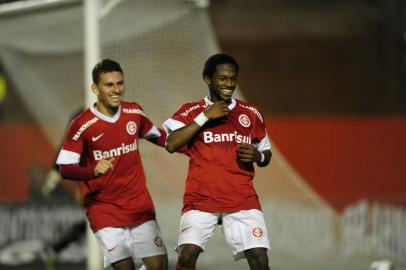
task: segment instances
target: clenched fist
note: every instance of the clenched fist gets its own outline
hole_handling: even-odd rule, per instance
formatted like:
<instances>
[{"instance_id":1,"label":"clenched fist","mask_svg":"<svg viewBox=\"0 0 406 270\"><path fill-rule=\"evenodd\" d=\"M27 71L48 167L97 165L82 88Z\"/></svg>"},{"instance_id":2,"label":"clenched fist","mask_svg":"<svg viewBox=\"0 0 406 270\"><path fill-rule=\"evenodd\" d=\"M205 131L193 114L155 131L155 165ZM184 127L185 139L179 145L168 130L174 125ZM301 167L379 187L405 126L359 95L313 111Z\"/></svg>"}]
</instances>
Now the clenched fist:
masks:
<instances>
[{"instance_id":1,"label":"clenched fist","mask_svg":"<svg viewBox=\"0 0 406 270\"><path fill-rule=\"evenodd\" d=\"M94 175L96 178L100 176L105 174L109 169L113 170L113 164L114 158L112 158L108 160L103 159L99 161L96 165L94 169Z\"/></svg>"},{"instance_id":2,"label":"clenched fist","mask_svg":"<svg viewBox=\"0 0 406 270\"><path fill-rule=\"evenodd\" d=\"M226 102L222 101L216 101L211 105L204 111L204 115L210 120L212 120L220 118L228 115L230 110L227 105Z\"/></svg>"},{"instance_id":3,"label":"clenched fist","mask_svg":"<svg viewBox=\"0 0 406 270\"><path fill-rule=\"evenodd\" d=\"M240 161L245 162L257 162L261 160L261 155L260 153L253 145L245 143L242 143L237 146L237 155Z\"/></svg>"}]
</instances>

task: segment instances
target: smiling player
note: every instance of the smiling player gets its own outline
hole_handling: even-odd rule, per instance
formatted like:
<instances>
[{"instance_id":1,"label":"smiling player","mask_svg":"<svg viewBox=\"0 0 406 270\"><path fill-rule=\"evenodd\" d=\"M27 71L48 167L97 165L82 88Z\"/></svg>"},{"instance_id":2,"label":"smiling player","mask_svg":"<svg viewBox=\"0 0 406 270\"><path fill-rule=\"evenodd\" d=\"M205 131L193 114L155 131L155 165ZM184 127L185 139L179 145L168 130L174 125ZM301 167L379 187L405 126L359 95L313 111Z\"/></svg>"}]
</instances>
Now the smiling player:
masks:
<instances>
[{"instance_id":1,"label":"smiling player","mask_svg":"<svg viewBox=\"0 0 406 270\"><path fill-rule=\"evenodd\" d=\"M118 63L106 58L95 66L92 73L93 80L92 89L93 93L97 95L97 103L83 112L71 122L62 147L57 160L63 178L80 181L84 197L83 202L90 225L103 251L106 263L112 265L113 269L128 270L134 270L133 258L142 258L144 264L148 270L158 270L167 269L167 252L162 240L161 232L155 219L155 212L153 203L146 185L146 181L138 147L138 139L144 138L160 146L165 146L166 132L158 128L146 117L140 105L123 101L125 88L123 71Z\"/></svg>"},{"instance_id":2,"label":"smiling player","mask_svg":"<svg viewBox=\"0 0 406 270\"><path fill-rule=\"evenodd\" d=\"M181 216L177 249L179 254L176 269L181 270L188 270L195 269L198 256L205 248L217 225L222 223L225 236L228 243L232 246L235 259L246 257L251 270L269 270L267 251L270 248L265 221L253 183L254 171L254 163L261 167L268 165L271 158L271 147L265 127L262 115L253 104L232 98L236 85L239 70L239 66L235 59L228 55L222 54L215 54L206 61L203 72L203 78L209 89L209 96L199 101L184 104L163 124L168 133L166 149L171 153L185 145L189 148L190 160Z\"/></svg>"}]
</instances>

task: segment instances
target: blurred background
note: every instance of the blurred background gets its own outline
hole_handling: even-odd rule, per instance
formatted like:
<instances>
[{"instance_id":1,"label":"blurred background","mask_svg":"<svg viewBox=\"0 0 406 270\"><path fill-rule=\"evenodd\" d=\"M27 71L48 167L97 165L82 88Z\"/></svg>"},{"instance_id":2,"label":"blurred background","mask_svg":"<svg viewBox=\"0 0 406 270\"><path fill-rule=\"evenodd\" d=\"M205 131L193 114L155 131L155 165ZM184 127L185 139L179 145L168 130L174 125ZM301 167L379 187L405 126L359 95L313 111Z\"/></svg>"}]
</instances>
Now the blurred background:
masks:
<instances>
[{"instance_id":1,"label":"blurred background","mask_svg":"<svg viewBox=\"0 0 406 270\"><path fill-rule=\"evenodd\" d=\"M83 225L84 216L76 186L68 181L60 181L53 164L67 125L74 113L87 104L90 85L87 80L86 56L89 52L87 37L98 31L99 43L90 52L99 51L100 58L112 58L121 63L124 70L127 90L126 99L139 102L149 117L160 126L182 103L207 96L207 88L201 78L203 63L212 53L223 52L233 55L240 63L239 87L236 97L255 103L264 115L273 147L273 159L270 166L256 169L255 183L269 227L272 249L269 253L271 269L275 270L346 269L351 270L372 269L371 263L378 261L399 269L406 269L406 63L406 2L402 0L157 0L99 0L99 10L92 14L80 0L30 0L26 1L0 1L0 269L88 269L85 259L93 254L86 244ZM176 242L187 164L186 158L140 142L148 184L156 205L158 218L169 251L170 267L174 268L176 254L172 249ZM200 269L249 269L245 261L234 262L220 227L197 263ZM87 16L98 17L96 30L87 31L85 27Z\"/></svg>"}]
</instances>

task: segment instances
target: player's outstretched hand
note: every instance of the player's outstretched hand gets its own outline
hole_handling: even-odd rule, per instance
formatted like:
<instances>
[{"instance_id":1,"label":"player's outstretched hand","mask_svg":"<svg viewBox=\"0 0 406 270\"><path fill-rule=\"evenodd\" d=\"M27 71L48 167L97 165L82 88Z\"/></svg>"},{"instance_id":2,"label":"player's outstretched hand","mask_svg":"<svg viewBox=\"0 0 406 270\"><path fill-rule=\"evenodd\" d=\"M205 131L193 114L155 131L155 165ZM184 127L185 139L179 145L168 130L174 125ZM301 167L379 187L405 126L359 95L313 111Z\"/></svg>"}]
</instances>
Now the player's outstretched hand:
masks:
<instances>
[{"instance_id":1,"label":"player's outstretched hand","mask_svg":"<svg viewBox=\"0 0 406 270\"><path fill-rule=\"evenodd\" d=\"M210 120L211 120L223 117L228 115L230 110L229 109L227 104L223 101L217 101L210 105L204 112L205 116Z\"/></svg>"},{"instance_id":2,"label":"player's outstretched hand","mask_svg":"<svg viewBox=\"0 0 406 270\"><path fill-rule=\"evenodd\" d=\"M245 143L242 143L237 146L237 155L240 161L245 162L256 162L260 160L261 158L261 156L259 152L253 145Z\"/></svg>"},{"instance_id":3,"label":"player's outstretched hand","mask_svg":"<svg viewBox=\"0 0 406 270\"><path fill-rule=\"evenodd\" d=\"M94 175L96 178L106 173L109 169L113 170L113 164L114 158L112 158L108 160L103 159L99 161L96 165L94 169Z\"/></svg>"}]
</instances>

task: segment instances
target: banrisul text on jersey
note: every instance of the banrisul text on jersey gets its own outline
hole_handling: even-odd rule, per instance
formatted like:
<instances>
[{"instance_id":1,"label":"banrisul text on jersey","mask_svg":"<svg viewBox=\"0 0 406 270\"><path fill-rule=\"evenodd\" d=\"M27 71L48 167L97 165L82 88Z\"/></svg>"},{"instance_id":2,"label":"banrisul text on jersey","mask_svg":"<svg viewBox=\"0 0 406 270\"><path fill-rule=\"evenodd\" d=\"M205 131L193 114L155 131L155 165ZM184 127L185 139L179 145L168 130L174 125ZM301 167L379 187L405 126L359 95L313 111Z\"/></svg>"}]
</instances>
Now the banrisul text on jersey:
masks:
<instances>
[{"instance_id":1,"label":"banrisul text on jersey","mask_svg":"<svg viewBox=\"0 0 406 270\"><path fill-rule=\"evenodd\" d=\"M125 145L127 144L122 143L120 147L106 151L96 150L93 151L94 159L96 160L107 159L129 153L133 151L137 150L137 142L135 139L134 142L130 144Z\"/></svg>"},{"instance_id":2,"label":"banrisul text on jersey","mask_svg":"<svg viewBox=\"0 0 406 270\"><path fill-rule=\"evenodd\" d=\"M223 142L230 142L235 141L236 143L240 143L245 142L243 143L251 144L251 136L245 136L237 133L237 130L233 133L214 133L210 131L204 131L203 133L203 137L204 143Z\"/></svg>"}]
</instances>

